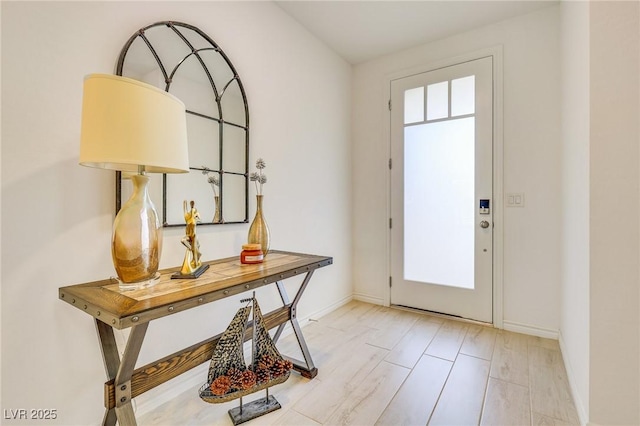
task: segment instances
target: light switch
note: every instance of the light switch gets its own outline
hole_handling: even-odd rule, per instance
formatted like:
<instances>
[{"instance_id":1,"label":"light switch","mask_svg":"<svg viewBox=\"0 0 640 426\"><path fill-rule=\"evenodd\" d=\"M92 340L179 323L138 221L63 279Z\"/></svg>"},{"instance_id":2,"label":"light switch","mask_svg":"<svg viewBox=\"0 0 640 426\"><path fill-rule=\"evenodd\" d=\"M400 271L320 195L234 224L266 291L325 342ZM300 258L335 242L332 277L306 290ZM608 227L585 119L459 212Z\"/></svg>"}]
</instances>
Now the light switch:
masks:
<instances>
[{"instance_id":1,"label":"light switch","mask_svg":"<svg viewBox=\"0 0 640 426\"><path fill-rule=\"evenodd\" d=\"M507 193L506 196L506 206L509 207L524 207L525 202L524 193Z\"/></svg>"}]
</instances>

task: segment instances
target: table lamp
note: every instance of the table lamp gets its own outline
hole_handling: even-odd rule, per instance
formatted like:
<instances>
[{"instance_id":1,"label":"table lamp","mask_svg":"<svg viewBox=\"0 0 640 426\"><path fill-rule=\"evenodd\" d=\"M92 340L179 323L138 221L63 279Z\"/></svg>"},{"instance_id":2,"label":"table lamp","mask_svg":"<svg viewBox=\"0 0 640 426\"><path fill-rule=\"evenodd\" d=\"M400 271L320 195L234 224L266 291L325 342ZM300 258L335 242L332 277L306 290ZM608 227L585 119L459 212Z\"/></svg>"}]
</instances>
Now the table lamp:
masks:
<instances>
[{"instance_id":1,"label":"table lamp","mask_svg":"<svg viewBox=\"0 0 640 426\"><path fill-rule=\"evenodd\" d=\"M84 78L80 152L79 164L86 166L137 173L132 175L133 193L117 214L113 225L112 244L112 257L121 290L137 289L152 285L157 281L162 245L162 227L157 213L148 193L149 178L145 173L184 173L189 172L185 106L179 99L160 89L139 81L115 75L91 74Z\"/></svg>"}]
</instances>

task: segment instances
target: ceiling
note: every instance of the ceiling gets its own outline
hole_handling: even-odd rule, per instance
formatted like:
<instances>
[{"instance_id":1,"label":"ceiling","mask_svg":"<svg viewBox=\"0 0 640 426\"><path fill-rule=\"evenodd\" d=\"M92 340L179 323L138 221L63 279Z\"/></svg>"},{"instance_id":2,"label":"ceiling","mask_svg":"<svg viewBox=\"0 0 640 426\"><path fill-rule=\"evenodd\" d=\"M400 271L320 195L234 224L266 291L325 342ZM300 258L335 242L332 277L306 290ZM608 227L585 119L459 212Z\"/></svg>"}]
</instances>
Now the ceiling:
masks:
<instances>
[{"instance_id":1,"label":"ceiling","mask_svg":"<svg viewBox=\"0 0 640 426\"><path fill-rule=\"evenodd\" d=\"M352 64L362 63L378 57L460 33L519 15L557 4L558 0L526 1L517 0L489 1L478 0L472 1L433 0L411 1L337 1L325 0L323 1L275 1L276 4L347 61Z\"/></svg>"}]
</instances>

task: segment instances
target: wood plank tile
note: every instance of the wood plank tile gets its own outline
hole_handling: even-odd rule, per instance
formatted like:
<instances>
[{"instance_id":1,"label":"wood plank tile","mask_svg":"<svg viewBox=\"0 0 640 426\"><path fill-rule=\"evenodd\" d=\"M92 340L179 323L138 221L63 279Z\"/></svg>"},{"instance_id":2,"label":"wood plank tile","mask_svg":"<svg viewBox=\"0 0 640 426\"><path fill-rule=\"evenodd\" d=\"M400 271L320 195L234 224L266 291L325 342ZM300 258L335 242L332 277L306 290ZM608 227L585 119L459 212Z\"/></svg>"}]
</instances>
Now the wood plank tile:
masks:
<instances>
[{"instance_id":1,"label":"wood plank tile","mask_svg":"<svg viewBox=\"0 0 640 426\"><path fill-rule=\"evenodd\" d=\"M393 348L384 360L405 367L412 368L421 357L428 345L436 334L441 325L424 318L419 318L399 342Z\"/></svg>"},{"instance_id":2,"label":"wood plank tile","mask_svg":"<svg viewBox=\"0 0 640 426\"><path fill-rule=\"evenodd\" d=\"M340 337L346 333L341 330L334 330L325 328L318 322L312 322L303 327L303 332L309 348L313 346L318 347L323 347L335 340L340 340ZM301 355L300 349L295 336L292 332L284 337L279 339L276 345L280 352L295 357L300 357Z\"/></svg>"},{"instance_id":3,"label":"wood plank tile","mask_svg":"<svg viewBox=\"0 0 640 426\"><path fill-rule=\"evenodd\" d=\"M351 356L343 356L343 361L333 372L330 376L322 379L318 385L294 405L294 409L300 413L320 423L325 423L328 418L353 391L361 382L370 380L371 373L383 359L389 351L366 344L362 344L358 346L351 346Z\"/></svg>"},{"instance_id":4,"label":"wood plank tile","mask_svg":"<svg viewBox=\"0 0 640 426\"><path fill-rule=\"evenodd\" d=\"M461 354L457 358L428 425L475 425L479 423L490 366L489 361Z\"/></svg>"},{"instance_id":5,"label":"wood plank tile","mask_svg":"<svg viewBox=\"0 0 640 426\"><path fill-rule=\"evenodd\" d=\"M417 315L421 318L425 319L429 321L441 324L450 319L443 315L430 312L426 311L416 310L409 308L398 306L394 306L393 309L401 310L402 311Z\"/></svg>"},{"instance_id":6,"label":"wood plank tile","mask_svg":"<svg viewBox=\"0 0 640 426\"><path fill-rule=\"evenodd\" d=\"M321 383L317 380L310 380L296 374L291 374L290 378L283 384L270 388L269 393L274 396L281 405L282 408L251 421L251 426L287 424L292 417L294 419L302 416L300 423L290 423L288 424L315 425L319 424L303 416L298 413L292 414L294 404ZM243 398L243 402L246 403L266 396L266 392L262 391ZM235 407L240 403L237 400Z\"/></svg>"},{"instance_id":7,"label":"wood plank tile","mask_svg":"<svg viewBox=\"0 0 640 426\"><path fill-rule=\"evenodd\" d=\"M354 355L354 348L358 348L362 345L365 345L369 336L374 330L367 327L358 326L354 326L337 342L331 343L321 349L317 349L314 345L314 349L310 349L314 362L318 370L317 378L323 381L327 377L334 374L335 371L340 371L339 368L344 364L345 360ZM316 360L316 353L320 354Z\"/></svg>"},{"instance_id":8,"label":"wood plank tile","mask_svg":"<svg viewBox=\"0 0 640 426\"><path fill-rule=\"evenodd\" d=\"M366 323L364 320L384 308L382 306L374 305L353 300L342 306L336 310L318 319L321 324L330 327L345 330L354 325Z\"/></svg>"},{"instance_id":9,"label":"wood plank tile","mask_svg":"<svg viewBox=\"0 0 640 426\"><path fill-rule=\"evenodd\" d=\"M138 418L137 422L141 425L157 425L161 426L172 425L232 425L227 411L240 405L238 400L220 404L212 404L202 401L198 395L198 387L181 394L154 410ZM270 392L282 404L282 409L273 412L252 421L255 426L277 424L279 418L286 414L300 398L317 386L320 382L307 379L293 373L285 383L270 388ZM247 403L265 396L265 391L249 395L243 398L243 402Z\"/></svg>"},{"instance_id":10,"label":"wood plank tile","mask_svg":"<svg viewBox=\"0 0 640 426\"><path fill-rule=\"evenodd\" d=\"M285 415L281 417L275 422L271 423L272 425L285 426L320 426L320 424L305 416L293 410L289 410Z\"/></svg>"},{"instance_id":11,"label":"wood plank tile","mask_svg":"<svg viewBox=\"0 0 640 426\"><path fill-rule=\"evenodd\" d=\"M381 307L375 314L375 315L368 319L368 323L367 325L373 328L382 329L389 327L389 324L401 322L412 322L417 320L420 316L419 314L400 309L385 307Z\"/></svg>"},{"instance_id":12,"label":"wood plank tile","mask_svg":"<svg viewBox=\"0 0 640 426\"><path fill-rule=\"evenodd\" d=\"M348 394L337 410L324 422L329 425L370 425L374 424L409 374L410 369L402 367L383 361L372 371L370 375Z\"/></svg>"},{"instance_id":13,"label":"wood plank tile","mask_svg":"<svg viewBox=\"0 0 640 426\"><path fill-rule=\"evenodd\" d=\"M388 308L355 301L302 329L319 373L314 380L306 380L295 372L286 383L273 387L270 392L283 404L281 409L252 421L256 426L279 425L334 425L338 424L371 425L477 424L508 425L531 424L538 425L578 425L578 417L572 402L561 356L556 341L509 332L483 329L475 325ZM222 404L209 404L200 400L196 389L192 389L137 419L140 425L232 425L226 410L237 406L238 400ZM288 335L277 344L288 355L298 346L294 335ZM378 344L393 345L390 350L365 343L377 340ZM244 397L244 403L263 396L262 392ZM495 339L492 359L490 353L492 334ZM525 421L527 409L531 414Z\"/></svg>"},{"instance_id":14,"label":"wood plank tile","mask_svg":"<svg viewBox=\"0 0 640 426\"><path fill-rule=\"evenodd\" d=\"M497 330L491 327L476 325L469 325L464 341L460 350L460 352L468 355L488 360L492 359L497 332Z\"/></svg>"},{"instance_id":15,"label":"wood plank tile","mask_svg":"<svg viewBox=\"0 0 640 426\"><path fill-rule=\"evenodd\" d=\"M491 378L490 377L488 384L481 421L481 425L493 426L498 425L529 425L531 421L531 414L529 392L527 387Z\"/></svg>"},{"instance_id":16,"label":"wood plank tile","mask_svg":"<svg viewBox=\"0 0 640 426\"><path fill-rule=\"evenodd\" d=\"M380 426L385 425L393 426L402 425L425 425L431 415L452 367L453 363L442 359L424 355L418 362L390 403L375 424Z\"/></svg>"},{"instance_id":17,"label":"wood plank tile","mask_svg":"<svg viewBox=\"0 0 640 426\"><path fill-rule=\"evenodd\" d=\"M521 334L505 331L500 331L497 335L491 367L490 376L497 379L525 386L529 385L528 345L527 336Z\"/></svg>"},{"instance_id":18,"label":"wood plank tile","mask_svg":"<svg viewBox=\"0 0 640 426\"><path fill-rule=\"evenodd\" d=\"M452 361L455 361L457 355L464 340L465 335L469 326L468 324L450 320L446 320L441 326L438 332L427 348L425 354Z\"/></svg>"},{"instance_id":19,"label":"wood plank tile","mask_svg":"<svg viewBox=\"0 0 640 426\"><path fill-rule=\"evenodd\" d=\"M143 416L137 418L137 423L142 426L159 425L157 426L186 424L193 425L211 425L232 426L232 422L227 413L228 410L237 406L237 401L233 401L221 404L210 404L201 400L198 395L198 388L184 392L156 409Z\"/></svg>"},{"instance_id":20,"label":"wood plank tile","mask_svg":"<svg viewBox=\"0 0 640 426\"><path fill-rule=\"evenodd\" d=\"M342 363L343 351L351 351L350 347L364 342L369 332L374 330L360 325L355 325L345 330L337 329L323 325L321 322L315 322L303 328L303 334L315 365L318 369L318 378L321 379L326 375L330 375L335 368ZM303 360L302 353L300 349L295 335L292 333L279 341L277 346L281 353Z\"/></svg>"},{"instance_id":21,"label":"wood plank tile","mask_svg":"<svg viewBox=\"0 0 640 426\"><path fill-rule=\"evenodd\" d=\"M550 417L534 412L532 414L532 425L535 426L579 426L581 423L570 423Z\"/></svg>"},{"instance_id":22,"label":"wood plank tile","mask_svg":"<svg viewBox=\"0 0 640 426\"><path fill-rule=\"evenodd\" d=\"M536 346L548 349L559 351L560 349L558 340L551 339L528 335L527 338L529 345Z\"/></svg>"},{"instance_id":23,"label":"wood plank tile","mask_svg":"<svg viewBox=\"0 0 640 426\"><path fill-rule=\"evenodd\" d=\"M375 321L371 321L368 325L377 330L372 332L367 340L369 344L390 350L396 345L413 326L420 317L416 314L396 309L387 309L387 310L379 312Z\"/></svg>"},{"instance_id":24,"label":"wood plank tile","mask_svg":"<svg viewBox=\"0 0 640 426\"><path fill-rule=\"evenodd\" d=\"M566 373L560 352L555 350L530 345L528 350L530 386L532 411L570 423L580 422L574 406Z\"/></svg>"}]
</instances>

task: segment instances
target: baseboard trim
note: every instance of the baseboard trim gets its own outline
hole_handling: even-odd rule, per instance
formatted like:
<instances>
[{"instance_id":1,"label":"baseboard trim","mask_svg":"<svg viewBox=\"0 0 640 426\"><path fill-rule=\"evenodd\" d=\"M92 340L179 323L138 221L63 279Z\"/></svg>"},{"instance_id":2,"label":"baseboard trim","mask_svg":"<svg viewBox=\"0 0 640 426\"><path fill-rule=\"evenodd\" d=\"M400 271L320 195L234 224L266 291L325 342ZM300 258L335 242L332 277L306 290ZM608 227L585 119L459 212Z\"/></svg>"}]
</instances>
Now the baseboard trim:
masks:
<instances>
[{"instance_id":1,"label":"baseboard trim","mask_svg":"<svg viewBox=\"0 0 640 426\"><path fill-rule=\"evenodd\" d=\"M320 318L332 312L345 305L355 298L351 295L339 300L328 306L327 307L307 316L302 319L298 318L300 324L302 327L302 322L316 321Z\"/></svg>"},{"instance_id":2,"label":"baseboard trim","mask_svg":"<svg viewBox=\"0 0 640 426\"><path fill-rule=\"evenodd\" d=\"M134 409L137 417L142 416L154 410L161 405L172 400L177 396L188 391L193 391L196 398L196 389L205 384L209 363L206 362L200 365L168 382L166 386L162 385L134 399ZM353 296L348 296L324 308L304 317L298 317L298 323L302 329L311 322L313 322L353 300ZM288 322L287 326L282 330L281 339L294 332L291 326Z\"/></svg>"},{"instance_id":3,"label":"baseboard trim","mask_svg":"<svg viewBox=\"0 0 640 426\"><path fill-rule=\"evenodd\" d=\"M521 333L550 339L558 340L558 331L550 329L543 328L531 325L504 320L503 323L503 329L509 331Z\"/></svg>"},{"instance_id":4,"label":"baseboard trim","mask_svg":"<svg viewBox=\"0 0 640 426\"><path fill-rule=\"evenodd\" d=\"M365 294L359 293L354 293L353 298L355 300L356 300L372 304L383 306L385 306L385 301L383 298L370 296Z\"/></svg>"},{"instance_id":5,"label":"baseboard trim","mask_svg":"<svg viewBox=\"0 0 640 426\"><path fill-rule=\"evenodd\" d=\"M565 344L562 333L559 331L559 344L563 360L565 367L574 405L578 414L579 420L582 426L588 425L597 426L593 423L589 423L588 419L588 415L586 411L582 400L580 397L575 384L575 374L572 366L565 354L567 353Z\"/></svg>"}]
</instances>

